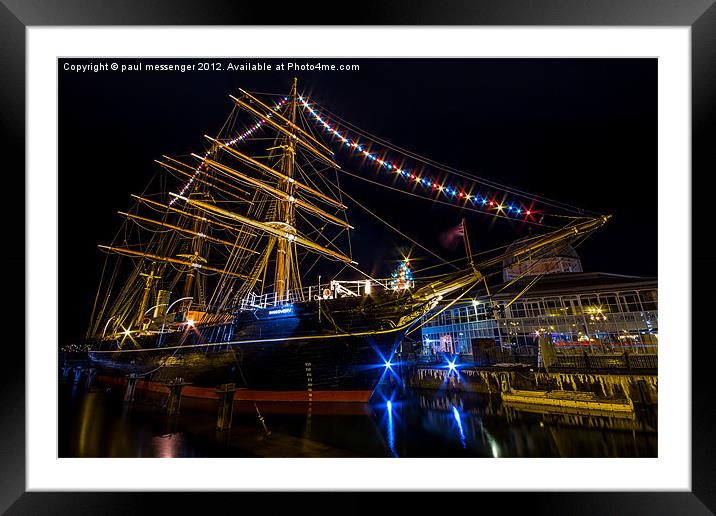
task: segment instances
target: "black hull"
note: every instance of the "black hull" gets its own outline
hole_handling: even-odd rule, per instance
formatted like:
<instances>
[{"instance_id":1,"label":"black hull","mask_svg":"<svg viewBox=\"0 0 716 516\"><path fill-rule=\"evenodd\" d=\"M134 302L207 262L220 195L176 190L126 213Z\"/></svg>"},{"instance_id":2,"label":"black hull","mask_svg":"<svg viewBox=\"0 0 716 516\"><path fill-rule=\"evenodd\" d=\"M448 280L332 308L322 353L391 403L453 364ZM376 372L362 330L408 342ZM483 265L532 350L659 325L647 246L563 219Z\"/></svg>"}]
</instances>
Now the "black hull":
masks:
<instances>
[{"instance_id":1,"label":"black hull","mask_svg":"<svg viewBox=\"0 0 716 516\"><path fill-rule=\"evenodd\" d=\"M117 376L136 374L153 381L167 381L179 378L198 386L215 387L223 383L234 383L239 387L255 390L290 391L323 390L372 390L385 370L385 360L392 356L400 342L400 335L375 337L339 337L317 341L300 339L282 342L238 344L215 346L202 350L192 348L168 350L156 349L134 354L131 359L123 355L120 360L90 352L90 360L101 373Z\"/></svg>"},{"instance_id":2,"label":"black hull","mask_svg":"<svg viewBox=\"0 0 716 516\"><path fill-rule=\"evenodd\" d=\"M425 312L428 307L407 306L398 294L386 300L361 298L334 300L328 309L325 303L309 303L282 308L270 308L237 314L233 322L163 335L144 336L132 340L132 344L104 341L93 346L89 355L94 366L103 374L114 376L140 375L143 379L164 382L179 378L196 386L214 388L223 383L235 383L237 387L257 391L318 393L324 391L341 391L372 392L386 369L386 364L397 348L412 322Z\"/></svg>"}]
</instances>

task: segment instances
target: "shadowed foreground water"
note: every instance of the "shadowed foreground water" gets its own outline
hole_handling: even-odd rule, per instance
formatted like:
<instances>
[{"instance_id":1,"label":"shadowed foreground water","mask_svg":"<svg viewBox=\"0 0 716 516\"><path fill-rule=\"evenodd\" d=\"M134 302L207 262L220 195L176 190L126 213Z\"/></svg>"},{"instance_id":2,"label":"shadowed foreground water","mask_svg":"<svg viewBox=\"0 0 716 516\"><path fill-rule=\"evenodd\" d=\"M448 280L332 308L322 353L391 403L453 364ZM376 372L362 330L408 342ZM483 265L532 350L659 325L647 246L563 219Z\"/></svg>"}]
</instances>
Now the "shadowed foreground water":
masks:
<instances>
[{"instance_id":1,"label":"shadowed foreground water","mask_svg":"<svg viewBox=\"0 0 716 516\"><path fill-rule=\"evenodd\" d=\"M574 413L529 412L502 405L499 398L470 394L456 394L443 391L376 391L370 404L342 403L258 403L243 402L235 404L232 430L223 432L215 431L217 401L183 398L180 415L170 417L162 414L163 398L142 392L131 406L123 404L121 389L98 386L88 391L81 386L61 383L59 398L59 456L64 457L495 457L655 457L657 453L656 410L641 410L632 418L598 416ZM258 420L257 408L264 417L271 435L267 438Z\"/></svg>"}]
</instances>

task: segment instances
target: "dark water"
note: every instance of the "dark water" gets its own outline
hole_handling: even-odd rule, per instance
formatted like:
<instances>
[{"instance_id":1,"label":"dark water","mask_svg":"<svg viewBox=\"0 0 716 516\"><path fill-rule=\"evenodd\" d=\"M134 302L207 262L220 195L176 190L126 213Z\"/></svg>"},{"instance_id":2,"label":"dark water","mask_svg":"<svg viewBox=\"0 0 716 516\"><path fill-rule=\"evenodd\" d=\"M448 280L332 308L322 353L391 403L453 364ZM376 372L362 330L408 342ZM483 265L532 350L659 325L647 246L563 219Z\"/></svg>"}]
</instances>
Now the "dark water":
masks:
<instances>
[{"instance_id":1,"label":"dark water","mask_svg":"<svg viewBox=\"0 0 716 516\"><path fill-rule=\"evenodd\" d=\"M451 457L655 457L657 453L656 412L640 409L633 418L607 417L573 413L537 413L518 411L502 405L499 399L473 394L455 394L442 391L376 391L370 404L342 403L259 403L243 402L235 404L232 430L223 432L215 431L217 401L183 398L179 416L162 415L162 397L138 392L138 399L130 406L123 403L121 389L97 386L88 391L81 385L62 383L60 387L59 450L62 457ZM257 407L272 434L267 437L258 420Z\"/></svg>"}]
</instances>

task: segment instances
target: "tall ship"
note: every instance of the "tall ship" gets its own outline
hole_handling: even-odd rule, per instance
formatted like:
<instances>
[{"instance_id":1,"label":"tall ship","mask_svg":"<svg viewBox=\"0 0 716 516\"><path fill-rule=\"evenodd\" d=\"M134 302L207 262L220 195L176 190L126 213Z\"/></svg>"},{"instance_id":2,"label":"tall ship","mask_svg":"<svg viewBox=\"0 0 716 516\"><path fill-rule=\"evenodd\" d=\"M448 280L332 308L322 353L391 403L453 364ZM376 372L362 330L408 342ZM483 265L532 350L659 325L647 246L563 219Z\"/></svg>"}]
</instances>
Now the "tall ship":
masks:
<instances>
[{"instance_id":1,"label":"tall ship","mask_svg":"<svg viewBox=\"0 0 716 516\"><path fill-rule=\"evenodd\" d=\"M241 90L230 98L234 108L218 135L204 135L206 146L201 153L157 160L159 172L143 193L132 196L133 206L118 213L124 220L113 242L98 246L106 255L88 332L89 358L101 375L122 378L132 375L152 383L179 380L210 389L230 382L260 400L367 401L406 335L477 288L486 288L490 269L508 256L503 251L477 262L470 248L464 222L459 230L467 249L463 260L444 273L412 277L407 262L391 278L373 278L352 258L347 200L354 197L340 188L337 147L363 155L363 164L410 181L416 176L361 146L359 138L332 125L317 105L300 95L295 79L288 94L271 96ZM530 237L527 244L509 252L514 259L558 252L562 246L583 238L606 222L608 216L577 216L564 219L567 223ZM449 195L485 212L496 209L486 196L472 195L434 182L427 187L438 195ZM514 208L514 217L531 216L528 209ZM308 285L304 281L310 274L319 280ZM497 210L512 211L498 202Z\"/></svg>"}]
</instances>

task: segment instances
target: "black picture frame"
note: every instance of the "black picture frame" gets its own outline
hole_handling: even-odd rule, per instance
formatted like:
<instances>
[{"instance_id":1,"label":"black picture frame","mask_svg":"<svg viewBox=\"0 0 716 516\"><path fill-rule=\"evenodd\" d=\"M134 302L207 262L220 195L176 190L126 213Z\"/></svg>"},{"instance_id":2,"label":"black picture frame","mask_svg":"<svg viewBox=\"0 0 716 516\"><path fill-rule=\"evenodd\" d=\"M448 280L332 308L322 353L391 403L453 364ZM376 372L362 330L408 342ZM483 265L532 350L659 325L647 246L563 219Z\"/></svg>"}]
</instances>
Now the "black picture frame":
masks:
<instances>
[{"instance_id":1,"label":"black picture frame","mask_svg":"<svg viewBox=\"0 0 716 516\"><path fill-rule=\"evenodd\" d=\"M499 0L479 1L459 0L404 0L387 3L367 1L357 10L324 1L308 5L303 16L272 3L223 0L161 0L149 1L67 0L60 2L36 0L0 0L0 120L5 168L4 201L24 199L25 142L25 31L28 26L97 25L281 25L299 23L314 25L552 25L691 26L692 62L692 207L692 235L692 277L705 279L716 263L708 250L710 190L705 181L716 169L716 116L716 7L713 0L542 0ZM202 507L229 507L239 497L246 511L256 503L275 513L300 507L307 494L294 494L290 500L282 495L206 493L191 496L183 493L25 493L25 360L24 335L14 334L4 345L0 395L2 411L0 418L0 509L10 514L126 514L149 510L158 502L164 511L178 513L200 511ZM534 513L605 514L709 514L716 509L716 457L710 375L716 356L710 337L695 339L685 333L683 347L692 351L692 488L691 492L477 493L461 498L462 503L484 505L496 502L502 507ZM6 241L15 243L5 256L5 271L24 270L24 224L6 223ZM318 505L349 513L370 511L386 502L375 500L375 494L349 493L338 509L326 498ZM693 326L709 319L708 297L710 281L694 281L691 301ZM409 495L425 511L434 509L452 512L443 494L417 493ZM24 306L24 287L18 284L11 299L15 306Z\"/></svg>"}]
</instances>

